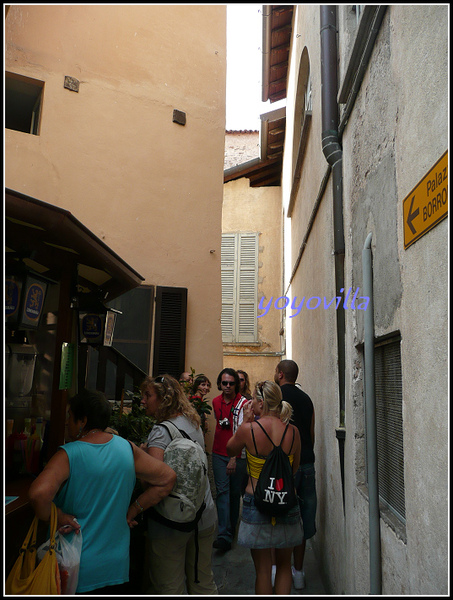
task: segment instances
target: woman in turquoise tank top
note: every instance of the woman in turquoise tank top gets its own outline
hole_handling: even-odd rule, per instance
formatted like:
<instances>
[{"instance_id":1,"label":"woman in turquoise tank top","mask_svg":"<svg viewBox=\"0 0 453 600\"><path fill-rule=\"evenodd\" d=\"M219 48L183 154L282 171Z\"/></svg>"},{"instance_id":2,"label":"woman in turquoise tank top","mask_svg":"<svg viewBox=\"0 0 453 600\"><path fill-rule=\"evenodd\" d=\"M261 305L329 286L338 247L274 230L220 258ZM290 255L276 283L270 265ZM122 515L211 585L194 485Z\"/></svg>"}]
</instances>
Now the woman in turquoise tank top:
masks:
<instances>
[{"instance_id":1,"label":"woman in turquoise tank top","mask_svg":"<svg viewBox=\"0 0 453 600\"><path fill-rule=\"evenodd\" d=\"M31 486L29 492L30 501L39 519L49 522L52 502L58 507L58 531L63 534L76 535L82 532L82 549L77 593L115 594L119 591L118 587L129 580L129 558L130 528L137 526L136 516L169 494L175 483L176 475L166 464L156 460L123 438L104 431L108 425L110 417L110 404L102 393L84 390L69 401L67 428L68 435L73 441L60 447ZM153 484L130 505L137 476Z\"/></svg>"},{"instance_id":2,"label":"woman in turquoise tank top","mask_svg":"<svg viewBox=\"0 0 453 600\"><path fill-rule=\"evenodd\" d=\"M242 513L238 534L238 544L250 548L256 571L255 594L272 595L272 577L273 549L275 549L276 568L275 583L275 594L290 595L292 582L291 563L293 547L301 543L303 532L299 505L291 509L283 516L274 517L261 513L256 507L254 501L254 489L266 458L275 445L281 444L283 450L289 457L294 475L297 471L300 459L300 436L297 428L289 423L287 431L288 435L284 435L285 429L291 417L292 409L290 405L282 400L280 387L273 381L256 383L252 399L244 408L244 421L235 434L227 443L227 453L233 457L245 447L247 456L249 478L243 499ZM254 420L258 415L260 427Z\"/></svg>"}]
</instances>

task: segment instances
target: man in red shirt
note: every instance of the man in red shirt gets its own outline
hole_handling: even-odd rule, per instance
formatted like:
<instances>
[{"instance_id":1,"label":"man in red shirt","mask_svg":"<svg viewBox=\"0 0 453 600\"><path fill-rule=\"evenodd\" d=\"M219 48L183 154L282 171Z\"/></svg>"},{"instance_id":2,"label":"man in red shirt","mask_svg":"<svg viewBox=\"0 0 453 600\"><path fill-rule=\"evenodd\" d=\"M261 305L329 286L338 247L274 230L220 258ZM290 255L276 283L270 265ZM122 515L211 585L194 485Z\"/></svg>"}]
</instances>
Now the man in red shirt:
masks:
<instances>
[{"instance_id":1,"label":"man in red shirt","mask_svg":"<svg viewBox=\"0 0 453 600\"><path fill-rule=\"evenodd\" d=\"M241 400L239 376L234 369L225 368L220 373L217 379L217 387L222 393L212 401L216 422L216 426L212 450L212 457L213 473L217 492L216 499L218 518L218 529L217 538L214 542L213 547L224 551L230 550L236 526L239 516L239 506L241 490L242 468L237 468L237 462L244 460L239 457L229 458L226 449L227 443L233 434L233 422L234 410Z\"/></svg>"}]
</instances>

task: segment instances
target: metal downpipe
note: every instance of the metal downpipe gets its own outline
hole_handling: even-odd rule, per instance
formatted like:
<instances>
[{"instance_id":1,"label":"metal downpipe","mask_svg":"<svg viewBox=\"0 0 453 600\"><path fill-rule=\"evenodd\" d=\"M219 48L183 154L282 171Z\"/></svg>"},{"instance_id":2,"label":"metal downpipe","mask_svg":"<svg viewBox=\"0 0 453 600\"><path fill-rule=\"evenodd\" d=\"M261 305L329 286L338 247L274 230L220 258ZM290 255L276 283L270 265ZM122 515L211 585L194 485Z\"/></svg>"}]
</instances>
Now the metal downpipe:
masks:
<instances>
[{"instance_id":1,"label":"metal downpipe","mask_svg":"<svg viewBox=\"0 0 453 600\"><path fill-rule=\"evenodd\" d=\"M370 594L378 595L382 593L381 584L381 549L378 474L376 413L375 380L374 337L373 270L371 244L372 236L371 232L367 237L362 251L363 289L364 296L369 298L369 303L364 316L364 357L365 400L367 472L369 501L369 542L370 564Z\"/></svg>"},{"instance_id":2,"label":"metal downpipe","mask_svg":"<svg viewBox=\"0 0 453 600\"><path fill-rule=\"evenodd\" d=\"M321 5L320 10L321 73L322 119L322 148L326 159L332 170L333 201L334 249L335 290L337 296L342 296L344 289L344 265L345 249L343 215L343 193L342 160L343 152L340 144L338 131L339 115L337 99L338 89L337 64L336 15L336 5ZM341 428L336 430L339 446L343 499L343 506L345 510L344 479L344 456L345 434L344 428L345 400L345 310L338 310L336 314L337 322L338 368L340 422Z\"/></svg>"}]
</instances>

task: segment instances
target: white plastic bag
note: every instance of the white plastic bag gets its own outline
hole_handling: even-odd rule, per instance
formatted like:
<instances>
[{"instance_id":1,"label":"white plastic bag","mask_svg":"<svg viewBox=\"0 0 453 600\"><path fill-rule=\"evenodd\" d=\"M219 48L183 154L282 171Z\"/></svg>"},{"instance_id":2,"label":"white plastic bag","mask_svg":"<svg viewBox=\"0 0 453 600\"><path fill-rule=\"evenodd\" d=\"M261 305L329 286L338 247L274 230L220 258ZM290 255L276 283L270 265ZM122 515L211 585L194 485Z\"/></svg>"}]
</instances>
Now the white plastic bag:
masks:
<instances>
[{"instance_id":1,"label":"white plastic bag","mask_svg":"<svg viewBox=\"0 0 453 600\"><path fill-rule=\"evenodd\" d=\"M78 534L73 533L65 535L57 531L55 538L56 540L56 554L60 572L61 584L61 595L74 595L77 587L80 563L80 559L82 547L82 534L80 529ZM49 540L38 548L37 553L38 560L42 559L49 547Z\"/></svg>"}]
</instances>

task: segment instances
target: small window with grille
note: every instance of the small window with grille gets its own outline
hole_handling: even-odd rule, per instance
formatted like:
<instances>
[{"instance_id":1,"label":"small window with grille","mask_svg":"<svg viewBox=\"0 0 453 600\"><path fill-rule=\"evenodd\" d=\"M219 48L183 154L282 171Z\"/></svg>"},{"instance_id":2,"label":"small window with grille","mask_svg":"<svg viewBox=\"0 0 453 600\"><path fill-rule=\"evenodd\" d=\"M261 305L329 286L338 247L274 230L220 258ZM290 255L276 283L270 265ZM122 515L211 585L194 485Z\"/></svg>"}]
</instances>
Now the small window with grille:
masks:
<instances>
[{"instance_id":1,"label":"small window with grille","mask_svg":"<svg viewBox=\"0 0 453 600\"><path fill-rule=\"evenodd\" d=\"M375 383L377 431L378 471L379 494L381 501L405 524L405 507L404 462L403 437L402 382L401 357L400 343L401 339L398 335L381 341L377 341L375 345Z\"/></svg>"}]
</instances>

